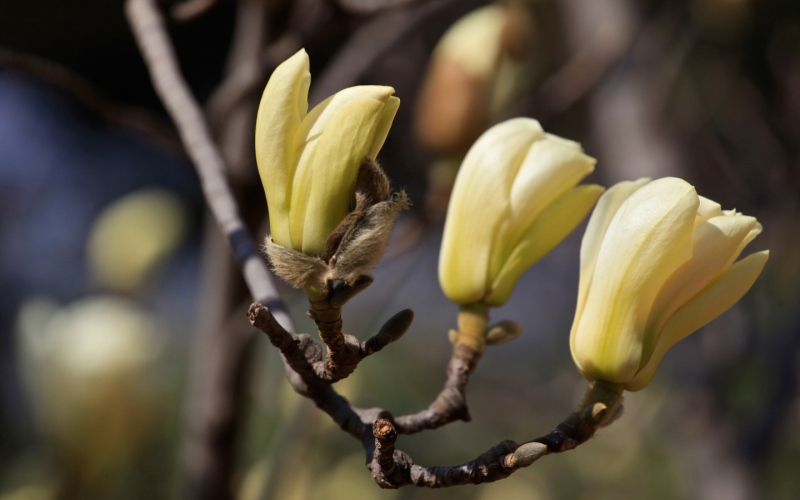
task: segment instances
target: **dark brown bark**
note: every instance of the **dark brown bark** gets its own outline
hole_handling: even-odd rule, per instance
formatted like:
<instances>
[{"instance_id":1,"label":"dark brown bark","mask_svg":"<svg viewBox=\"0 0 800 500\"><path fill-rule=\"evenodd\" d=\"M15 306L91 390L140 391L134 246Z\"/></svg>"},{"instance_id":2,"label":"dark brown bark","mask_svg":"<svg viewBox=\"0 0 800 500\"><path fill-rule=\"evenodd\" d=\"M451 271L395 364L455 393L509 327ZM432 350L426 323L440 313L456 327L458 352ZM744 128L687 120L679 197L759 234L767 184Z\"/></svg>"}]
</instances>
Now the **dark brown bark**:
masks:
<instances>
[{"instance_id":1,"label":"dark brown bark","mask_svg":"<svg viewBox=\"0 0 800 500\"><path fill-rule=\"evenodd\" d=\"M397 488L408 485L435 488L490 482L504 479L517 470L528 466L544 455L571 450L590 439L598 429L609 424L621 415L621 387L598 382L592 382L580 407L549 433L522 445L507 440L500 443L471 461L461 465L425 467L416 465L407 454L395 448L396 436L439 427L468 414L463 394L469 376L481 356L462 344L456 344L448 371L448 379L442 392L427 410L395 419L386 411L380 408L362 409L353 406L333 389L325 374L319 346L306 335L293 335L282 328L262 304L253 304L248 312L251 323L269 337L273 345L279 349L297 377L290 381L296 391L313 400L317 407L328 414L344 431L361 441L367 454L367 464L377 484L383 488Z\"/></svg>"}]
</instances>

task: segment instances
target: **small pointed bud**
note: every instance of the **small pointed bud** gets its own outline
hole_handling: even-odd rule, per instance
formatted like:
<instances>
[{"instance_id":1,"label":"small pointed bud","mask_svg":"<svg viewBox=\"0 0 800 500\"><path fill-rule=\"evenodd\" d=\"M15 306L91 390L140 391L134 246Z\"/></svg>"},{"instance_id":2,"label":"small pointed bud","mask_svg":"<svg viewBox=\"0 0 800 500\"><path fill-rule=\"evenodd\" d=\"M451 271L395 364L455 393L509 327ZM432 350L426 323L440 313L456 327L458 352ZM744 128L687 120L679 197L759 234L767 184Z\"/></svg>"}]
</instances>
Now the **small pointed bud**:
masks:
<instances>
[{"instance_id":1,"label":"small pointed bud","mask_svg":"<svg viewBox=\"0 0 800 500\"><path fill-rule=\"evenodd\" d=\"M506 320L490 327L489 328L486 334L486 341L487 345L498 345L511 340L519 336L522 331L521 325L512 321Z\"/></svg>"},{"instance_id":2,"label":"small pointed bud","mask_svg":"<svg viewBox=\"0 0 800 500\"><path fill-rule=\"evenodd\" d=\"M537 442L523 444L516 450L508 461L507 465L513 468L521 468L530 466L534 462L548 453L548 449L545 444Z\"/></svg>"},{"instance_id":3,"label":"small pointed bud","mask_svg":"<svg viewBox=\"0 0 800 500\"><path fill-rule=\"evenodd\" d=\"M381 350L388 345L396 341L402 337L410 327L415 315L411 309L406 309L399 312L392 317L384 324L376 335L365 342L362 348L363 355L370 355Z\"/></svg>"},{"instance_id":4,"label":"small pointed bud","mask_svg":"<svg viewBox=\"0 0 800 500\"><path fill-rule=\"evenodd\" d=\"M448 332L448 340L449 340L451 344L455 344L458 338L458 331L453 329L449 329Z\"/></svg>"}]
</instances>

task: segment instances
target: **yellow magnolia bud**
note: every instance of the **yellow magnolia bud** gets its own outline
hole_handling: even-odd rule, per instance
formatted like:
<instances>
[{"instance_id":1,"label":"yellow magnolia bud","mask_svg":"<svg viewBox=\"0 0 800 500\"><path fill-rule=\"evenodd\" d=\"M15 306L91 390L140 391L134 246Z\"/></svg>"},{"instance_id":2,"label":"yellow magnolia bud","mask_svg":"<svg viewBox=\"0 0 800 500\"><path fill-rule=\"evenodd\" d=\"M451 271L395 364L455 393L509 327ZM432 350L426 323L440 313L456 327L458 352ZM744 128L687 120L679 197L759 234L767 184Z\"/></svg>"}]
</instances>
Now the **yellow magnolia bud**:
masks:
<instances>
[{"instance_id":1,"label":"yellow magnolia bud","mask_svg":"<svg viewBox=\"0 0 800 500\"><path fill-rule=\"evenodd\" d=\"M437 152L462 155L486 128L492 115L505 107L521 88L529 88L530 80L529 75L530 55L524 50L530 46L533 23L529 9L516 5L492 4L475 9L454 23L439 41L432 55L420 92L415 114L417 138L427 147Z\"/></svg>"},{"instance_id":2,"label":"yellow magnolia bud","mask_svg":"<svg viewBox=\"0 0 800 500\"><path fill-rule=\"evenodd\" d=\"M359 167L365 158L374 159L384 142L399 105L399 99L392 97L394 88L382 86L358 86L343 90L325 100L307 113L310 78L308 54L302 49L275 69L263 93L256 122L256 158L269 209L272 239L275 243L314 256L320 255L330 234L350 211Z\"/></svg>"},{"instance_id":3,"label":"yellow magnolia bud","mask_svg":"<svg viewBox=\"0 0 800 500\"><path fill-rule=\"evenodd\" d=\"M157 321L136 305L126 300L112 297L87 298L61 309L50 301L39 299L26 301L18 318L20 368L42 431L50 439L63 466L67 467L75 483L86 489L101 489L113 482L130 463L152 433L161 398L154 374L163 346L159 336L164 334Z\"/></svg>"},{"instance_id":4,"label":"yellow magnolia bud","mask_svg":"<svg viewBox=\"0 0 800 500\"><path fill-rule=\"evenodd\" d=\"M448 209L439 264L439 279L444 292L450 300L463 305L478 303L494 306L505 304L522 273L561 242L588 213L604 189L595 185L575 185L594 169L595 160L584 154L579 144L545 133L537 121L529 118L516 118L494 126L481 136L468 153L458 174Z\"/></svg>"},{"instance_id":5,"label":"yellow magnolia bud","mask_svg":"<svg viewBox=\"0 0 800 500\"><path fill-rule=\"evenodd\" d=\"M622 384L629 391L640 390L649 384L662 358L670 347L724 312L743 296L759 275L768 258L769 251L757 252L735 263L746 245L761 232L761 225L753 218L731 211L721 211L719 204L697 195L693 186L678 178L664 178L652 182L648 179L619 183L607 191L600 199L589 222L582 244L579 295L570 340L573 357L584 378Z\"/></svg>"},{"instance_id":6,"label":"yellow magnolia bud","mask_svg":"<svg viewBox=\"0 0 800 500\"><path fill-rule=\"evenodd\" d=\"M145 189L127 195L114 202L102 212L92 227L87 244L89 268L96 280L102 284L123 291L130 291L141 285L157 266L175 251L184 238L188 224L186 210L177 196L161 189Z\"/></svg>"}]
</instances>

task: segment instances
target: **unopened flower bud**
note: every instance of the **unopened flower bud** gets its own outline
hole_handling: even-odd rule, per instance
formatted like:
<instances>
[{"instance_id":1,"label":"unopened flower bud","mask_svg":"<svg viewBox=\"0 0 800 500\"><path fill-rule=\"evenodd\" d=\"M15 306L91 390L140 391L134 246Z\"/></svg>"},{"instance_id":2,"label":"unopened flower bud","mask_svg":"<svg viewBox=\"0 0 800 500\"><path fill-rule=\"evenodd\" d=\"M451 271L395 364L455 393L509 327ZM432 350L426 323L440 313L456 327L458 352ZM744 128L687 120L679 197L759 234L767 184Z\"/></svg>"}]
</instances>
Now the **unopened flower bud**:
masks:
<instances>
[{"instance_id":1,"label":"unopened flower bud","mask_svg":"<svg viewBox=\"0 0 800 500\"><path fill-rule=\"evenodd\" d=\"M697 195L693 186L678 178L665 178L651 182L647 179L616 184L601 197L590 220L582 243L580 284L577 306L570 339L573 358L584 377L624 385L626 390L637 391L648 385L664 355L673 345L727 310L745 294L759 275L768 258L769 251L758 252L736 261L745 246L761 232L761 225L753 218L731 211L723 211L717 203Z\"/></svg>"},{"instance_id":2,"label":"unopened flower bud","mask_svg":"<svg viewBox=\"0 0 800 500\"><path fill-rule=\"evenodd\" d=\"M439 279L444 292L450 300L462 305L481 303L491 306L499 306L506 302L522 273L561 242L588 213L604 189L598 185L576 185L594 169L595 160L584 154L579 144L545 133L537 121L527 118L516 118L495 126L482 135L467 154L457 177L448 210L439 262Z\"/></svg>"}]
</instances>

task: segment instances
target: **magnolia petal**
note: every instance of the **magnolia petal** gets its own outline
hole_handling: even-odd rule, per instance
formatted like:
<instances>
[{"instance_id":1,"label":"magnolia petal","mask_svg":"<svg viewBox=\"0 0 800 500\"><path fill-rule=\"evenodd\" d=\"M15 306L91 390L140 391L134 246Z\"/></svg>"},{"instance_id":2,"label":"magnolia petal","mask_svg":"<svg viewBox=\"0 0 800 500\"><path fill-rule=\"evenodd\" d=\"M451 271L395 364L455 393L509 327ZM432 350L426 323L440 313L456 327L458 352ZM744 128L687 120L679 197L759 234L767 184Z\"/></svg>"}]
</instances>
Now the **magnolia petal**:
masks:
<instances>
[{"instance_id":1,"label":"magnolia petal","mask_svg":"<svg viewBox=\"0 0 800 500\"><path fill-rule=\"evenodd\" d=\"M330 121L319 139L313 159L313 179L310 189L303 232L302 251L309 255L319 255L323 249L328 237L348 213L358 170L374 134L376 125L381 115L384 105L383 101L371 98L364 98L351 103L340 110Z\"/></svg>"},{"instance_id":2,"label":"magnolia petal","mask_svg":"<svg viewBox=\"0 0 800 500\"><path fill-rule=\"evenodd\" d=\"M317 141L314 141L314 146L303 152L296 166L291 197L289 216L289 224L291 243L293 249L301 250L303 247L303 239L306 215L308 205L312 192L311 188L313 184L313 162L317 149Z\"/></svg>"},{"instance_id":3,"label":"magnolia petal","mask_svg":"<svg viewBox=\"0 0 800 500\"><path fill-rule=\"evenodd\" d=\"M519 169L513 183L510 194L510 214L500 233L496 237L496 243L491 256L489 277L491 281L499 272L511 253L543 210L571 189L587 175L593 171L596 160L584 154L579 144L545 133L545 137L534 142Z\"/></svg>"},{"instance_id":4,"label":"magnolia petal","mask_svg":"<svg viewBox=\"0 0 800 500\"><path fill-rule=\"evenodd\" d=\"M697 215L695 223L696 226L705 221L713 217L723 215L720 204L702 196L698 196L700 203L698 207Z\"/></svg>"},{"instance_id":5,"label":"magnolia petal","mask_svg":"<svg viewBox=\"0 0 800 500\"><path fill-rule=\"evenodd\" d=\"M729 264L738 259L741 253L748 244L757 236L763 231L763 227L760 223L756 222L744 239L740 242L739 246L729 262ZM741 216L741 214L737 214L736 217Z\"/></svg>"},{"instance_id":6,"label":"magnolia petal","mask_svg":"<svg viewBox=\"0 0 800 500\"><path fill-rule=\"evenodd\" d=\"M268 203L272 236L275 242L287 246L291 245L289 228L288 224L291 186L294 175L292 142L296 131L306 114L308 90L310 82L309 61L306 51L302 49L277 67L266 86L261 99L256 120L255 151L258 168Z\"/></svg>"},{"instance_id":7,"label":"magnolia petal","mask_svg":"<svg viewBox=\"0 0 800 500\"><path fill-rule=\"evenodd\" d=\"M487 297L484 301L489 306L500 306L507 301L520 277L527 269L557 246L585 217L605 189L598 185L581 185L572 189L550 204L533 223L522 239L513 251L495 280Z\"/></svg>"},{"instance_id":8,"label":"magnolia petal","mask_svg":"<svg viewBox=\"0 0 800 500\"><path fill-rule=\"evenodd\" d=\"M330 122L340 111L355 101L370 98L386 103L394 92L394 88L387 86L354 86L342 90L324 100L313 108L303 120L295 135L294 140L296 150L299 156L304 149L308 149L311 143L318 139L323 132L327 129Z\"/></svg>"},{"instance_id":9,"label":"magnolia petal","mask_svg":"<svg viewBox=\"0 0 800 500\"><path fill-rule=\"evenodd\" d=\"M311 193L314 160L321 136L335 116L343 109L354 102L364 99L374 99L385 103L394 91L393 87L381 86L355 86L343 90L329 97L313 108L299 126L293 139L294 143L294 177L293 184L298 189L292 189L292 197L290 205L290 231L292 247L299 250L303 248L303 239L305 224L305 217Z\"/></svg>"},{"instance_id":10,"label":"magnolia petal","mask_svg":"<svg viewBox=\"0 0 800 500\"><path fill-rule=\"evenodd\" d=\"M570 337L571 351L576 352L573 344L574 332L578 324L593 277L597 257L606 231L614 216L624 201L640 188L651 181L648 177L633 181L625 181L616 184L604 192L598 201L589 220L581 245L579 290L575 316Z\"/></svg>"},{"instance_id":11,"label":"magnolia petal","mask_svg":"<svg viewBox=\"0 0 800 500\"><path fill-rule=\"evenodd\" d=\"M757 224L754 217L721 215L712 218L694 228L692 258L675 271L663 285L650 311L640 367L647 363L658 340L659 334L673 313L703 289L727 268L731 265L742 242Z\"/></svg>"},{"instance_id":12,"label":"magnolia petal","mask_svg":"<svg viewBox=\"0 0 800 500\"><path fill-rule=\"evenodd\" d=\"M591 377L615 383L627 382L636 374L641 359L643 336L648 313L658 291L666 280L677 268L691 257L691 237L699 201L693 186L678 178L665 178L652 182L636 191L622 204L609 225L599 251L591 287L574 333L573 354L582 370Z\"/></svg>"},{"instance_id":13,"label":"magnolia petal","mask_svg":"<svg viewBox=\"0 0 800 500\"><path fill-rule=\"evenodd\" d=\"M400 99L391 95L386 102L381 116L376 128L371 145L366 157L372 159L376 158L384 143L400 105Z\"/></svg>"},{"instance_id":14,"label":"magnolia petal","mask_svg":"<svg viewBox=\"0 0 800 500\"><path fill-rule=\"evenodd\" d=\"M678 310L666 324L649 362L624 386L627 391L637 391L647 386L652 379L664 355L675 344L711 321L733 306L751 287L761 272L769 257L769 251L762 251L751 255L734 264L711 284Z\"/></svg>"},{"instance_id":15,"label":"magnolia petal","mask_svg":"<svg viewBox=\"0 0 800 500\"><path fill-rule=\"evenodd\" d=\"M516 118L496 125L484 133L471 148L465 158L455 182L448 209L439 261L439 280L445 295L455 303L468 304L479 302L486 294L489 258L499 221L507 216L509 205L507 197L518 169L532 142L543 136L544 132L537 121L527 118Z\"/></svg>"}]
</instances>

